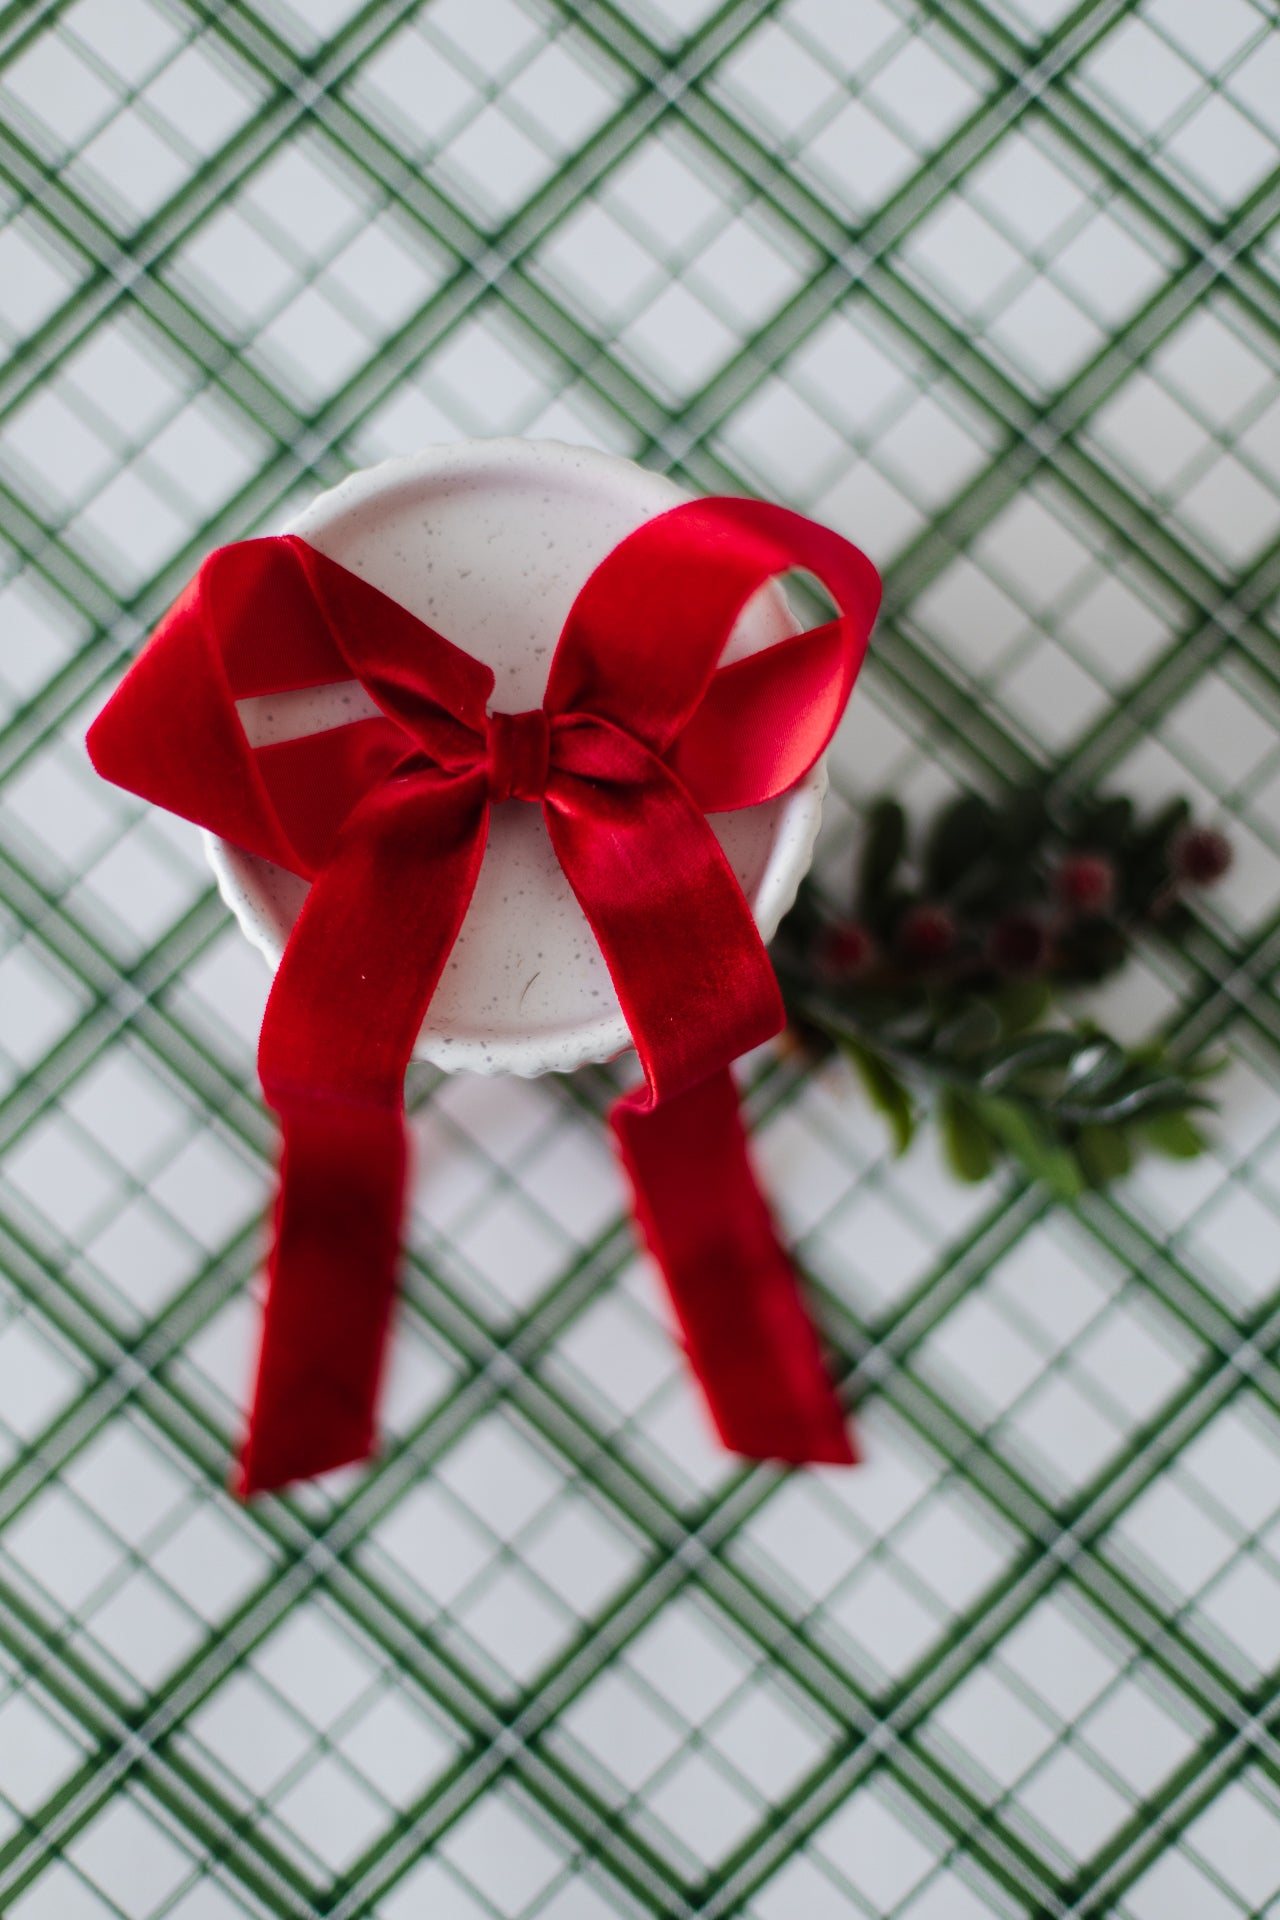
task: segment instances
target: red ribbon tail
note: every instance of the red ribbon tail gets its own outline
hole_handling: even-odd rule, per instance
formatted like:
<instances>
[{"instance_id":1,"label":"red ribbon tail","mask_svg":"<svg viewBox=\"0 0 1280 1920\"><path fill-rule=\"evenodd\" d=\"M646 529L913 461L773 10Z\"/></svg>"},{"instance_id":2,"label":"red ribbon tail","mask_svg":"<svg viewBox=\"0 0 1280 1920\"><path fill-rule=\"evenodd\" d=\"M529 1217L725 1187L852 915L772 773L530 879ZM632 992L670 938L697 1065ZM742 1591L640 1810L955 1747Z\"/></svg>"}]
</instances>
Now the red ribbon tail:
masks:
<instances>
[{"instance_id":1,"label":"red ribbon tail","mask_svg":"<svg viewBox=\"0 0 1280 1920\"><path fill-rule=\"evenodd\" d=\"M397 1282L398 1252L408 1160L406 1129L398 1109L348 1106L322 1098L283 1105L281 1177L252 1415L241 1456L237 1490L246 1498L366 1457L374 1448L374 1415Z\"/></svg>"},{"instance_id":2,"label":"red ribbon tail","mask_svg":"<svg viewBox=\"0 0 1280 1920\"><path fill-rule=\"evenodd\" d=\"M366 1457L373 1447L378 1388L396 1284L408 1155L403 1106L404 1073L425 1011L466 910L483 854L487 817L483 783L474 777L448 781L429 774L377 786L351 813L335 854L313 885L289 939L265 1013L258 1057L263 1089L282 1122L283 1160L258 1375L239 1488L247 1496ZM416 858L422 875L405 884Z\"/></svg>"},{"instance_id":3,"label":"red ribbon tail","mask_svg":"<svg viewBox=\"0 0 1280 1920\"><path fill-rule=\"evenodd\" d=\"M662 1271L693 1368L717 1431L726 1447L751 1459L848 1465L858 1458L791 1264L784 1253L749 1162L735 1086L726 1068L678 1096L644 1109L628 1098L614 1105L610 1118L634 1192L636 1218Z\"/></svg>"}]
</instances>

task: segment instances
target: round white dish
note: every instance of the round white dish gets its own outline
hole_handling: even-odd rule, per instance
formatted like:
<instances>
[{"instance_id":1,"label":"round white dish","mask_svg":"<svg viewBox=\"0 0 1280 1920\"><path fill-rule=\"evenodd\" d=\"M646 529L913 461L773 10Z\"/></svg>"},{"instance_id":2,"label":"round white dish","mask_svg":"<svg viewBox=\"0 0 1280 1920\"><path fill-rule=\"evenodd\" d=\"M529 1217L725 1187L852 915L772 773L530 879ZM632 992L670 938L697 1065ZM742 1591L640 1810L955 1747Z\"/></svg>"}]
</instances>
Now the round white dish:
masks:
<instances>
[{"instance_id":1,"label":"round white dish","mask_svg":"<svg viewBox=\"0 0 1280 1920\"><path fill-rule=\"evenodd\" d=\"M574 598L590 573L627 533L688 496L664 478L617 457L557 443L499 439L434 446L356 474L318 498L284 528L361 575L495 671L493 709L517 712L540 704L556 642ZM513 800L494 807L479 881L416 1045L415 1055L444 1069L529 1076L613 1058L631 1041L603 957L551 848L540 807ZM761 806L710 817L766 940L789 908L812 857L827 780L821 763L790 792ZM307 882L208 833L205 842L221 893L248 938L275 967L306 892ZM253 744L296 737L378 711L363 689L354 682L240 702L240 717ZM723 657L727 661L761 649L798 630L779 585L770 584L745 608Z\"/></svg>"}]
</instances>

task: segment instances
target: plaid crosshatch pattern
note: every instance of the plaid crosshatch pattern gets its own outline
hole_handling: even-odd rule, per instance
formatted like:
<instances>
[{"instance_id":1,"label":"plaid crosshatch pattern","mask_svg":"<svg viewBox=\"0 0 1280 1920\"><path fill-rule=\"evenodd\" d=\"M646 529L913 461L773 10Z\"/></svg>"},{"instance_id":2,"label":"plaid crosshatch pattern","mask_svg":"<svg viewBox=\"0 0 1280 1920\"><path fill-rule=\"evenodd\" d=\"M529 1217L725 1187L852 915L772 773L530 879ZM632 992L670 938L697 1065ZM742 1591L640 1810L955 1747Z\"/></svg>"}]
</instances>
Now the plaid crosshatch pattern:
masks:
<instances>
[{"instance_id":1,"label":"plaid crosshatch pattern","mask_svg":"<svg viewBox=\"0 0 1280 1920\"><path fill-rule=\"evenodd\" d=\"M699 1913L757 1920L1012 1920L1027 1914L1211 1920L1280 1913L1280 1111L1274 1095L1280 1026L1280 35L1275 0L634 0L77 1L0 8L0 1146L0 1910L11 1920L436 1920L614 1920ZM748 1471L707 1442L600 1134L611 1073L519 1083L414 1074L421 1170L379 1462L244 1511L220 1490L246 1384L272 1144L251 1061L266 977L216 899L195 833L92 779L81 736L128 656L209 546L266 528L352 468L432 440L502 432L585 441L634 456L706 491L757 491L807 509L860 541L886 572L887 612L834 760L824 873L836 885L854 801L887 787L922 805L961 781L994 788L1035 766L1154 799L1181 790L1229 825L1238 860L1181 955L1152 951L1103 1009L1123 1033L1159 1027L1231 1051L1213 1154L1193 1166L1154 1162L1072 1211L1007 1178L970 1191L948 1184L927 1138L897 1164L843 1072L757 1057L749 1096L761 1161L857 1409L868 1463L857 1473Z\"/></svg>"}]
</instances>

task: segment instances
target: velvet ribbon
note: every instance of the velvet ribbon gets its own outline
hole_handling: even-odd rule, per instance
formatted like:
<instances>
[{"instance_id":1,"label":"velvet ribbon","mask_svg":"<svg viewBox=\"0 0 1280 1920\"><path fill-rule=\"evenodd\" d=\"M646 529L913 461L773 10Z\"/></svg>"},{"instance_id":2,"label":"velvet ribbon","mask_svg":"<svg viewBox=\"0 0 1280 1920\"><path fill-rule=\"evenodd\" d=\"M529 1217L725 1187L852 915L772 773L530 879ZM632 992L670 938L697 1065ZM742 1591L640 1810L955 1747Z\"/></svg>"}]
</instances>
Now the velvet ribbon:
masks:
<instances>
[{"instance_id":1,"label":"velvet ribbon","mask_svg":"<svg viewBox=\"0 0 1280 1920\"><path fill-rule=\"evenodd\" d=\"M785 1017L775 979L743 893L704 815L766 802L800 780L824 750L846 703L877 609L880 583L869 561L840 537L787 510L746 500L709 499L676 506L623 539L587 580L564 623L541 709L491 714L492 671L359 577L294 536L250 540L212 553L89 731L89 754L103 776L312 882L268 998L258 1053L262 1087L282 1126L282 1160L258 1373L238 1486L249 1495L367 1455L394 1293L407 1167L402 1085L407 1061L476 884L493 803L540 803L553 847L605 957L645 1074L610 1115L644 1235L663 1272L695 1375L725 1446L756 1459L841 1462L855 1457L814 1329L750 1168L729 1063L779 1030ZM840 611L835 621L717 671L719 657L742 606L768 579L797 568L818 577ZM304 738L253 748L238 718L237 700L356 678L373 698L378 714Z\"/></svg>"}]
</instances>

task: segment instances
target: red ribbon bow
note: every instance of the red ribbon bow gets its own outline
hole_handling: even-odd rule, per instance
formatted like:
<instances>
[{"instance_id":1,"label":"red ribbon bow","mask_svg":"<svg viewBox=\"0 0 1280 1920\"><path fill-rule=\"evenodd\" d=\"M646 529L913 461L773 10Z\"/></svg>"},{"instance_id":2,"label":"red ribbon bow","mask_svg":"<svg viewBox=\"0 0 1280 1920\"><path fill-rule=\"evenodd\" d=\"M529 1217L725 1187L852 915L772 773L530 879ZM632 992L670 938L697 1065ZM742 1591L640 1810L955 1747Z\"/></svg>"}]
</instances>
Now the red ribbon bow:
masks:
<instances>
[{"instance_id":1,"label":"red ribbon bow","mask_svg":"<svg viewBox=\"0 0 1280 1920\"><path fill-rule=\"evenodd\" d=\"M245 1494L308 1476L368 1454L395 1276L406 1173L403 1080L411 1049L474 890L493 801L539 801L554 849L601 947L643 1066L646 1086L618 1102L611 1116L644 1234L663 1270L694 1369L724 1444L748 1457L849 1462L855 1456L807 1314L748 1163L729 1062L781 1029L785 1012L750 910L704 813L759 804L789 789L820 757L843 711L875 617L880 583L868 560L840 537L784 509L744 500L710 499L677 506L627 536L589 578L567 615L540 710L490 715L493 673L369 584L293 536L253 540L215 551L165 619L89 732L89 754L103 776L312 881L270 992L258 1050L262 1086L283 1127L281 1178L257 1383L240 1479ZM717 661L743 605L765 581L794 568L815 574L841 609L837 620L716 672ZM253 750L238 719L236 700L354 678L373 696L379 716Z\"/></svg>"}]
</instances>

